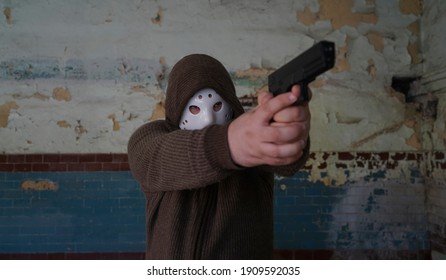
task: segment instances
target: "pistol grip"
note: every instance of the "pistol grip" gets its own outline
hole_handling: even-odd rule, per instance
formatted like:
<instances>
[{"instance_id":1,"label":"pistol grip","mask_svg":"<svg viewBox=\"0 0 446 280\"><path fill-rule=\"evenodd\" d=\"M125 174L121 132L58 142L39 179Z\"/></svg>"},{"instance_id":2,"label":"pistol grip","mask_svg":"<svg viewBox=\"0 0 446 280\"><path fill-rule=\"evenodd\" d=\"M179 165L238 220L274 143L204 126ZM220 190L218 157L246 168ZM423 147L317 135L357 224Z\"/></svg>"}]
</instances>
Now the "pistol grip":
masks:
<instances>
[{"instance_id":1,"label":"pistol grip","mask_svg":"<svg viewBox=\"0 0 446 280\"><path fill-rule=\"evenodd\" d=\"M308 83L301 83L299 84L298 84L300 88L300 95L298 99L293 105L300 105L305 103L309 101L308 88Z\"/></svg>"}]
</instances>

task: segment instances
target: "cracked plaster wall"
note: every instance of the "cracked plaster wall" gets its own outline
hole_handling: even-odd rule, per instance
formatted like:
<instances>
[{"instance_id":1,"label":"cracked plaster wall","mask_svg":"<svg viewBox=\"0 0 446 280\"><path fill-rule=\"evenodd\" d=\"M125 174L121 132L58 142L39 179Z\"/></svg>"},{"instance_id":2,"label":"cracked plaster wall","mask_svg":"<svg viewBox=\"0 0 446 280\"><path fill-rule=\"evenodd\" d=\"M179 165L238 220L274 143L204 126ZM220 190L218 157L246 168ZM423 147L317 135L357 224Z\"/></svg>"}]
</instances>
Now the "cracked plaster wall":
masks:
<instances>
[{"instance_id":1,"label":"cracked plaster wall","mask_svg":"<svg viewBox=\"0 0 446 280\"><path fill-rule=\"evenodd\" d=\"M405 103L403 95L391 89L391 77L395 75L420 75L422 71L420 40L422 1L349 0L335 1L319 0L295 1L224 1L220 0L176 1L75 1L4 1L0 2L0 115L1 153L51 153L126 152L126 143L132 131L145 122L162 117L164 92L169 71L178 59L187 54L197 52L207 53L222 61L232 74L240 97L250 105L257 92L266 89L266 75L321 39L333 40L338 48L335 68L317 79L311 86L314 93L312 103L312 147L314 151L418 151L424 149L425 128L422 124L421 117L412 104ZM432 140L436 149L444 149L444 115L439 114ZM433 12L445 6L431 4ZM434 42L427 49L434 49L438 44ZM426 19L422 24L429 26L430 19Z\"/></svg>"},{"instance_id":2,"label":"cracked plaster wall","mask_svg":"<svg viewBox=\"0 0 446 280\"><path fill-rule=\"evenodd\" d=\"M374 221L388 216L392 219L417 204L416 211L424 212L423 203L426 195L430 230L441 243L444 239L444 153L446 144L445 62L443 57L446 2L431 0L375 0L235 1L213 0L177 1L105 0L56 1L4 0L0 2L0 139L0 153L12 154L53 153L125 153L128 139L133 131L143 123L164 117L164 94L170 69L183 55L197 52L208 53L221 61L232 74L241 101L247 109L255 105L255 96L259 91L267 89L267 75L321 39L334 41L337 47L335 67L312 83L312 148L314 155L309 161L308 181L329 186L343 187L347 192L333 210L338 213L334 225L346 228L351 232L364 230L356 220ZM432 99L438 99L436 116L426 116L421 103L405 101L407 97L391 88L392 76L421 76L420 102ZM342 213L350 205L359 205L368 199L374 185L390 191L379 196L379 207L372 213L354 212L355 221L345 224ZM21 188L58 188L47 181L30 181ZM414 172L419 172L426 181L413 183ZM404 157L406 153L420 155L414 161ZM435 250L444 255L444 242ZM345 152L353 154L340 161L340 155ZM373 184L367 184L367 178L374 178ZM385 208L398 202L397 208ZM424 224L424 213L420 222Z\"/></svg>"}]
</instances>

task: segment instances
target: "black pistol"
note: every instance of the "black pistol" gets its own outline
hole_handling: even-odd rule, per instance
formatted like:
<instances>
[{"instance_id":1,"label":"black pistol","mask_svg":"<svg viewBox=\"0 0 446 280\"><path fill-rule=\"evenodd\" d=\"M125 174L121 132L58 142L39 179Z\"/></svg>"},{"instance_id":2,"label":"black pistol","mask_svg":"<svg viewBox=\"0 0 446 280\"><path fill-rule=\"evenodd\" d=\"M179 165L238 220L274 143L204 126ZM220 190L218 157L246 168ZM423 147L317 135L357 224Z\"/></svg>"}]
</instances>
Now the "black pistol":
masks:
<instances>
[{"instance_id":1,"label":"black pistol","mask_svg":"<svg viewBox=\"0 0 446 280\"><path fill-rule=\"evenodd\" d=\"M321 41L278 69L268 76L268 83L269 91L275 96L290 91L293 85L297 84L300 85L300 97L295 104L296 105L309 101L308 90L308 84L314 80L319 75L333 67L335 62L335 45L333 42L325 41Z\"/></svg>"}]
</instances>

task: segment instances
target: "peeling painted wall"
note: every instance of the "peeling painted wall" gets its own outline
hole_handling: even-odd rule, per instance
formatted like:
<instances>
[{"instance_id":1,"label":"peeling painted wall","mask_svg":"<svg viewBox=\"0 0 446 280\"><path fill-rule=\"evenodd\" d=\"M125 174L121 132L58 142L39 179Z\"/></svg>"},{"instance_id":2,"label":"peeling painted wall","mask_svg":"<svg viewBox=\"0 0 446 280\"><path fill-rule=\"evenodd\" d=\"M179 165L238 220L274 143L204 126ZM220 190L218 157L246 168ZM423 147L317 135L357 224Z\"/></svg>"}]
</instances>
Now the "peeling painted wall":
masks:
<instances>
[{"instance_id":1,"label":"peeling painted wall","mask_svg":"<svg viewBox=\"0 0 446 280\"><path fill-rule=\"evenodd\" d=\"M145 122L162 117L162 105L169 71L178 59L190 53L201 52L210 54L223 62L233 75L239 97L249 99L266 87L266 75L308 48L316 41L323 39L335 41L337 48L336 68L320 77L311 86L315 96L311 104L313 151L375 151L424 150L426 133L420 114L404 101L404 96L390 88L393 75L418 75L422 73L420 31L425 21L421 21L422 1L355 1L351 0L333 1L318 0L298 1L162 1L75 1L51 1L2 1L0 20L0 114L1 152L14 153L57 152L125 152L127 139L135 128ZM444 149L444 118L435 123L438 133L431 135L437 148Z\"/></svg>"},{"instance_id":2,"label":"peeling painted wall","mask_svg":"<svg viewBox=\"0 0 446 280\"><path fill-rule=\"evenodd\" d=\"M267 75L320 40L330 40L336 42L336 63L334 68L316 79L310 86L313 92L313 99L310 104L312 113L312 156L302 174L308 175L304 181L310 193L322 192L335 193L336 202L329 196L316 198L329 203L331 221L318 221L319 213L311 213L312 221L328 232L326 249L373 249L377 245L396 250L405 249L432 249L442 256L446 254L445 174L446 120L445 80L446 60L444 56L446 2L434 0L346 0L234 1L212 0L178 1L104 0L55 1L5 0L0 2L0 124L0 154L62 154L125 153L128 139L133 131L143 123L164 118L164 98L170 70L182 56L192 53L207 53L219 59L230 71L243 106L247 109L255 106L257 93L267 89ZM291 219L283 220L284 238L291 235L300 212L288 213L288 201L314 203L315 197L289 196L288 180L295 181L296 177L276 179L280 184L276 206ZM60 185L39 177L25 182L20 187L27 190L57 190ZM392 77L420 77L408 92L399 91L392 87ZM305 249L314 237L307 232L302 246L287 242L285 249ZM300 195L301 181L293 190ZM431 245L426 244L428 227ZM338 252L340 258L354 257ZM417 221L408 223L415 212Z\"/></svg>"},{"instance_id":3,"label":"peeling painted wall","mask_svg":"<svg viewBox=\"0 0 446 280\"><path fill-rule=\"evenodd\" d=\"M446 58L444 54L444 47L446 43L446 38L444 34L446 23L446 5L444 2L429 0L425 2L425 6L422 21L422 25L424 29L422 40L423 48L424 68L424 72L422 80L422 93L425 93L425 99L430 100L438 100L436 119L427 121L425 126L426 134L425 141L430 144L430 148L434 150L445 150L446 136L446 129L445 125L446 117ZM435 258L446 259L446 176L444 170L434 170L427 180L427 209L429 220L429 226L433 255Z\"/></svg>"}]
</instances>

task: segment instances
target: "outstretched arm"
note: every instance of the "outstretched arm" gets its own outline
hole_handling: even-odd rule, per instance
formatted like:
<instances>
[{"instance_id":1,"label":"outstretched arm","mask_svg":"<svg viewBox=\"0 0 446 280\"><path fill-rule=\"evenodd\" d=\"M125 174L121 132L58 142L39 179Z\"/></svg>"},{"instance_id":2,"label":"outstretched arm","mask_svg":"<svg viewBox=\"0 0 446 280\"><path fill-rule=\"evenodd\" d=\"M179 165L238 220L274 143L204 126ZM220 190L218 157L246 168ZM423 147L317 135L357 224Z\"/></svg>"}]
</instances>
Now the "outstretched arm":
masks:
<instances>
[{"instance_id":1,"label":"outstretched arm","mask_svg":"<svg viewBox=\"0 0 446 280\"><path fill-rule=\"evenodd\" d=\"M227 140L227 126L213 125L201 130L178 130L171 131L165 121L156 121L144 125L134 132L128 143L128 154L130 167L134 176L146 192L169 191L203 187L219 181L228 175L229 170L238 169L231 159Z\"/></svg>"}]
</instances>

